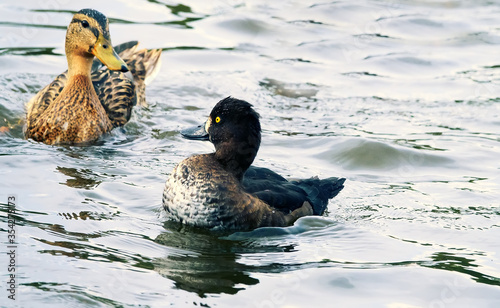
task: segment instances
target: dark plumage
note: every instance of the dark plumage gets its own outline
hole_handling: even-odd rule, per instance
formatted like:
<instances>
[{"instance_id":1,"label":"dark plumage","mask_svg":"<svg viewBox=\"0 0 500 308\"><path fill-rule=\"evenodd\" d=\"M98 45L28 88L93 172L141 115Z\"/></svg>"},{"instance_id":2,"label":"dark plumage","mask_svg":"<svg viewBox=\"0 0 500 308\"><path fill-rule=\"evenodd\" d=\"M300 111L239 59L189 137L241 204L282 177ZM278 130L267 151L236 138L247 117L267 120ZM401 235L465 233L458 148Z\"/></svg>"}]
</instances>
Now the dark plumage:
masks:
<instances>
[{"instance_id":1,"label":"dark plumage","mask_svg":"<svg viewBox=\"0 0 500 308\"><path fill-rule=\"evenodd\" d=\"M76 13L79 14L85 15L93 19L97 22L101 29L103 36L107 39L111 38L110 37L109 32L109 25L108 20L106 16L100 12L92 9L83 9Z\"/></svg>"},{"instance_id":2,"label":"dark plumage","mask_svg":"<svg viewBox=\"0 0 500 308\"><path fill-rule=\"evenodd\" d=\"M322 215L326 209L328 204L328 200L333 198L342 190L345 179L334 177L323 179L315 177L308 179L289 181L276 173L266 168L260 168L251 166L246 172L243 177L242 184L246 192L253 194L273 207L281 210L285 212L298 208L307 200L312 206L314 215Z\"/></svg>"},{"instance_id":3,"label":"dark plumage","mask_svg":"<svg viewBox=\"0 0 500 308\"><path fill-rule=\"evenodd\" d=\"M269 169L250 167L260 146L261 132L259 116L248 102L228 97L217 104L213 109L206 123L193 129L187 129L182 132L186 138L200 140L210 140L215 146L215 153L192 156L177 164L166 183L163 195L163 206L171 219L188 225L222 231L237 230L249 230L266 226L288 226L300 217L310 215L322 215L326 208L329 200L335 196L343 189L344 178L330 178L321 180L316 177L304 180L288 181Z\"/></svg>"}]
</instances>

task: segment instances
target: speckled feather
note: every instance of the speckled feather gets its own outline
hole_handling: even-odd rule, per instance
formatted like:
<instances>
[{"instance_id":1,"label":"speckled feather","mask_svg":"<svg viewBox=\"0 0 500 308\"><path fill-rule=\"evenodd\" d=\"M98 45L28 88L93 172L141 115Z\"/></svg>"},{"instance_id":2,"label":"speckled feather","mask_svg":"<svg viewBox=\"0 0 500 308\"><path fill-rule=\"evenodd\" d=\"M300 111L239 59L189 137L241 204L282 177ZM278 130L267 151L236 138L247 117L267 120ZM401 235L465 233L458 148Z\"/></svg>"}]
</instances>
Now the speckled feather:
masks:
<instances>
[{"instance_id":1,"label":"speckled feather","mask_svg":"<svg viewBox=\"0 0 500 308\"><path fill-rule=\"evenodd\" d=\"M312 214L312 208L308 204L294 211L288 215L271 207L251 194L245 192L238 179L232 174L225 171L212 153L193 156L184 160L176 166L166 183L163 195L163 204L166 211L173 219L185 224L217 231L238 230L249 230L266 226L287 226L299 217Z\"/></svg>"},{"instance_id":2,"label":"speckled feather","mask_svg":"<svg viewBox=\"0 0 500 308\"><path fill-rule=\"evenodd\" d=\"M50 144L79 144L98 139L103 134L111 130L112 125L102 105L96 98L93 87L87 77L83 76L76 76L66 87L61 89L59 82L53 83L55 87L46 89L41 97L43 105L33 104L29 106L32 112L28 112L26 131L27 137ZM55 94L54 101L47 102ZM58 81L65 80L61 76Z\"/></svg>"},{"instance_id":3,"label":"speckled feather","mask_svg":"<svg viewBox=\"0 0 500 308\"><path fill-rule=\"evenodd\" d=\"M66 71L55 78L52 82L37 93L27 104L27 121L30 122L35 120L41 116L42 114L56 98L60 94L67 82L67 71Z\"/></svg>"},{"instance_id":4,"label":"speckled feather","mask_svg":"<svg viewBox=\"0 0 500 308\"><path fill-rule=\"evenodd\" d=\"M147 50L148 49L137 50L138 45L138 41L131 41L115 46L114 49L126 63L133 77L133 81L126 77L129 75L118 72L112 72L102 65L98 59L95 59L92 68L92 79L95 86L97 81L106 80L107 77L102 75L105 72L115 73L110 75L110 77L124 82L117 84L124 87L129 87L127 80L136 88L133 89L136 98L133 104L127 104L131 106L137 104L140 106L147 106L145 91L146 86L156 75L161 65L161 49L157 49ZM116 96L123 97L131 97L128 95L120 95L116 94ZM96 91L100 96L100 93L96 86ZM121 99L127 101L129 99ZM106 102L101 99L102 102ZM107 88L104 89L109 91ZM125 116L126 112L123 113Z\"/></svg>"},{"instance_id":5,"label":"speckled feather","mask_svg":"<svg viewBox=\"0 0 500 308\"><path fill-rule=\"evenodd\" d=\"M116 71L111 71L107 69L102 69L92 74L92 80L95 91L107 114L114 127L122 126L128 122L132 112L132 108L136 105L137 99L134 82L127 78L124 73Z\"/></svg>"},{"instance_id":6,"label":"speckled feather","mask_svg":"<svg viewBox=\"0 0 500 308\"><path fill-rule=\"evenodd\" d=\"M211 141L216 149L214 153L191 156L178 164L166 182L162 200L163 206L170 219L184 224L218 231L251 230L259 227L288 226L300 217L310 215L323 215L329 201L342 190L345 178L330 178L321 180L316 177L291 182L267 168L259 168L251 166L259 148L261 140L261 128L258 114L248 102L228 97L216 103L204 125L185 130L180 134L189 139Z\"/></svg>"},{"instance_id":7,"label":"speckled feather","mask_svg":"<svg viewBox=\"0 0 500 308\"><path fill-rule=\"evenodd\" d=\"M125 61L130 70L134 79L136 95L137 95L137 104L140 106L145 106L147 105L146 101L145 90L146 85L155 77L159 69L161 61L161 49L147 50L145 49L136 51L137 45L132 48L127 49L120 53L120 57Z\"/></svg>"},{"instance_id":8,"label":"speckled feather","mask_svg":"<svg viewBox=\"0 0 500 308\"><path fill-rule=\"evenodd\" d=\"M138 45L138 41L132 41L114 47L116 51L127 64L133 76L133 81L124 73L116 71L111 71L101 64L99 60L95 59L91 76L94 89L105 112L113 127L121 126L127 123L130 118L132 109L139 101L142 106L146 105L145 92L145 80L154 78L160 65L161 49L136 51ZM55 78L53 82L40 91L36 96L31 99L27 106L27 118L26 133L27 137L50 144L57 144L62 142L56 142L57 136L49 140L47 134L42 133L42 130L47 129L49 125L35 126L41 124L44 120L57 115L67 117L59 113L63 110L69 111L70 107L58 110L49 108L67 85L68 79L66 71ZM86 128L93 123L82 119L72 119L80 125L82 131L90 131L92 128ZM72 99L72 105L77 106L81 100ZM75 96L81 90L72 92ZM72 140L80 140L76 135ZM56 114L48 114L49 110ZM107 128L104 132L110 131ZM95 140L98 136L94 138L89 138ZM69 141L65 143L75 143Z\"/></svg>"}]
</instances>

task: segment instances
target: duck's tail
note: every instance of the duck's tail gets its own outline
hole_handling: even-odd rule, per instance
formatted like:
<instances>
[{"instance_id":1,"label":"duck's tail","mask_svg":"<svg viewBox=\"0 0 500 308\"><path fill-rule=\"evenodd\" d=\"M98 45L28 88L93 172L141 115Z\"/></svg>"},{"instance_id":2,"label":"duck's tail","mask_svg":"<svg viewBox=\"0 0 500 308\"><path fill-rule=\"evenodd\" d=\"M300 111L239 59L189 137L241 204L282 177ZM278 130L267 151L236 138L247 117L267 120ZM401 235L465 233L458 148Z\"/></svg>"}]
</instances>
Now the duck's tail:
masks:
<instances>
[{"instance_id":1,"label":"duck's tail","mask_svg":"<svg viewBox=\"0 0 500 308\"><path fill-rule=\"evenodd\" d=\"M161 66L161 49L153 49L149 50L147 49L137 50L138 45L138 41L133 41L124 43L115 47L115 50L127 65L134 79L134 82L136 86L137 104L141 106L146 106L145 87L155 78L159 71Z\"/></svg>"},{"instance_id":2,"label":"duck's tail","mask_svg":"<svg viewBox=\"0 0 500 308\"><path fill-rule=\"evenodd\" d=\"M328 204L329 199L335 197L344 187L345 178L341 178L333 177L325 179L319 179L318 177L314 177L309 179L292 181L297 185L304 190L307 194L311 204L313 208L313 215L322 215L326 209Z\"/></svg>"}]
</instances>

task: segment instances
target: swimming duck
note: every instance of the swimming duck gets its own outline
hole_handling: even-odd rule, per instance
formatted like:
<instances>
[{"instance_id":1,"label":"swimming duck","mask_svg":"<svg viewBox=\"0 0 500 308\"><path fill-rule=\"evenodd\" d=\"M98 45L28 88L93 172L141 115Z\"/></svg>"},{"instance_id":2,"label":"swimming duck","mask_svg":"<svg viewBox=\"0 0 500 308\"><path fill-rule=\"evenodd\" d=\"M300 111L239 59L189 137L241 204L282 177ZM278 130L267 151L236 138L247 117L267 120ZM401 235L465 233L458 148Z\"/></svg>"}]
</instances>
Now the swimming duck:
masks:
<instances>
[{"instance_id":1,"label":"swimming duck","mask_svg":"<svg viewBox=\"0 0 500 308\"><path fill-rule=\"evenodd\" d=\"M115 127L124 125L130 118L132 107L137 104L145 106L145 86L156 74L160 66L161 49L149 50L137 50L138 41L134 41L122 44L113 48L111 44L108 19L101 13L92 9L82 9L73 16L66 33L65 51L69 69L57 77L28 102L25 132L26 137L52 145L69 144L84 144L92 142Z\"/></svg>"},{"instance_id":2,"label":"swimming duck","mask_svg":"<svg viewBox=\"0 0 500 308\"><path fill-rule=\"evenodd\" d=\"M184 224L216 231L228 231L233 230L244 231L267 226L288 226L300 217L310 215L322 215L326 208L329 200L338 194L343 188L344 178L330 178L321 180L316 177L309 179L294 181L289 181L267 168L259 168L251 166L258 151L261 140L261 128L258 114L248 102L230 97L227 97L216 104L204 125L184 130L180 133L186 138L198 140L209 140L215 145L215 153L195 155L180 162L174 169L166 182L163 194L163 206L170 219Z\"/></svg>"}]
</instances>

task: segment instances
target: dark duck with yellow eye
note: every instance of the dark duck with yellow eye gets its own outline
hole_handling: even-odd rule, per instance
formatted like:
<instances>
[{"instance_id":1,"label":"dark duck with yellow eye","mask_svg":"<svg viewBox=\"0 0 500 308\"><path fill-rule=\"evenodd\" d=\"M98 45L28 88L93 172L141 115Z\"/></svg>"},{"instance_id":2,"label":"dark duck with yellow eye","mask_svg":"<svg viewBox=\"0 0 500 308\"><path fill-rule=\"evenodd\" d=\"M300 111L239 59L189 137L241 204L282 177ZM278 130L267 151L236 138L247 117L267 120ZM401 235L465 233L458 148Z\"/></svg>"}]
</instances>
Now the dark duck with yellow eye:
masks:
<instances>
[{"instance_id":1,"label":"dark duck with yellow eye","mask_svg":"<svg viewBox=\"0 0 500 308\"><path fill-rule=\"evenodd\" d=\"M291 225L299 217L311 215L322 215L328 204L328 200L336 196L343 188L344 178L330 178L321 180L316 177L303 180L289 181L269 169L251 167L261 142L261 128L258 115L248 102L229 97L217 103L204 125L182 131L183 136L189 139L209 140L215 145L215 153L195 155L180 162L174 169L166 183L163 195L163 206L169 218L187 225L219 231L244 231L262 227Z\"/></svg>"},{"instance_id":2,"label":"dark duck with yellow eye","mask_svg":"<svg viewBox=\"0 0 500 308\"><path fill-rule=\"evenodd\" d=\"M71 144L84 144L92 142L115 127L124 125L130 119L132 108L136 104L145 105L145 85L154 78L160 66L161 49L149 50L137 50L138 41L134 41L122 44L113 48L111 44L108 19L100 12L90 9L83 9L76 13L67 29L65 47L68 66L68 70L57 77L28 102L25 132L26 137L52 145Z\"/></svg>"}]
</instances>

